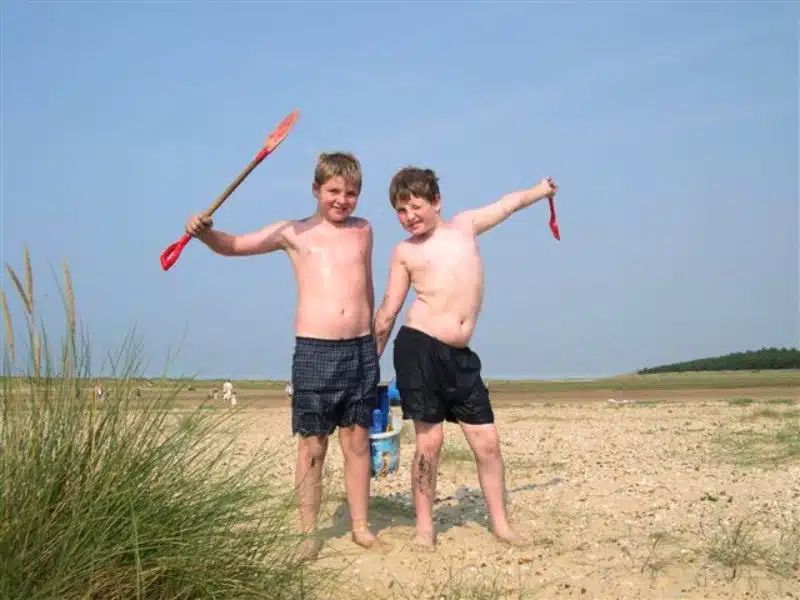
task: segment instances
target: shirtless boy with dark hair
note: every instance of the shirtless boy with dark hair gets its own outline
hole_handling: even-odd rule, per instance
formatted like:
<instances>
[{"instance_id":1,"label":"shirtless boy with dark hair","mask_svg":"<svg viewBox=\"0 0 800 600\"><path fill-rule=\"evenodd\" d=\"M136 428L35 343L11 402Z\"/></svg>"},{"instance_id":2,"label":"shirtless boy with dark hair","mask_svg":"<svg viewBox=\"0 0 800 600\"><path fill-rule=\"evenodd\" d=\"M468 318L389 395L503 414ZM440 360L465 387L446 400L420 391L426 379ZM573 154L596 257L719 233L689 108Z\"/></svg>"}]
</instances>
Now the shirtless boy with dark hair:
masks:
<instances>
[{"instance_id":1,"label":"shirtless boy with dark hair","mask_svg":"<svg viewBox=\"0 0 800 600\"><path fill-rule=\"evenodd\" d=\"M416 434L416 451L412 466L412 487L417 523L416 545L422 549L432 549L436 543L432 512L440 452L443 441L443 421L458 422L475 456L479 479L487 505L494 535L503 542L517 544L523 541L509 523L505 502L505 478L499 440L488 392L481 376L481 360L468 346L483 302L483 269L476 238L520 210L556 193L557 188L551 179L544 179L532 188L511 193L488 205L460 213L447 223L441 216L441 200L437 177L432 170L408 167L395 174L390 185L390 200L401 225L411 236L397 245L393 251L388 282L382 304L375 314L374 326L379 356L383 352L410 287L414 287L417 296L395 338L393 360L404 419L414 420Z\"/></svg>"},{"instance_id":2,"label":"shirtless boy with dark hair","mask_svg":"<svg viewBox=\"0 0 800 600\"><path fill-rule=\"evenodd\" d=\"M361 546L371 547L376 539L367 525L370 481L370 463L368 429L377 400L379 368L376 344L371 328L374 305L372 270L373 231L368 221L353 216L361 190L362 176L359 161L349 153L320 154L311 190L318 203L314 216L298 220L276 222L252 233L233 235L212 229L212 220L201 215L190 218L186 226L186 232L199 239L213 251L224 256L243 256L265 254L281 250L286 252L294 269L298 291L295 324L296 340L292 363L292 433L299 436L296 472L300 521L304 533L315 534L321 499L321 479L329 438L338 425L340 441L345 463L345 486L352 522L352 540ZM304 544L303 554L314 557L321 547L316 535Z\"/></svg>"}]
</instances>

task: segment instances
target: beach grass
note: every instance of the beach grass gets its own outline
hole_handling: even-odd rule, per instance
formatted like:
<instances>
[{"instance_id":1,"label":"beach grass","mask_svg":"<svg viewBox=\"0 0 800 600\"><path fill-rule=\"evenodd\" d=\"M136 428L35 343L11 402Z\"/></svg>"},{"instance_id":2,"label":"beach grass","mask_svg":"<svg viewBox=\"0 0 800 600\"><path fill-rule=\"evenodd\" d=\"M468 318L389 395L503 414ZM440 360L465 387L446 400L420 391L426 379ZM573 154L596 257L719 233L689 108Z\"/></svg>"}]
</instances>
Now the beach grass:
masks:
<instances>
[{"instance_id":1,"label":"beach grass","mask_svg":"<svg viewBox=\"0 0 800 600\"><path fill-rule=\"evenodd\" d=\"M101 402L90 393L89 340L78 320L69 270L64 264L61 286L66 324L64 339L50 340L39 320L27 248L23 277L6 265L22 309L23 327L13 321L6 290L0 298L5 324L4 375L22 361L24 376L4 377L0 397L3 495L0 534L0 596L9 600L70 599L264 598L289 599L320 597L331 578L323 570L304 568L295 550L302 540L292 531L293 495L269 482L255 460L230 465L228 451L235 439L234 411L170 412L173 400L184 388L175 382L158 393L135 401L133 390L141 379L142 351L131 334L114 357L114 402ZM25 356L15 342L15 332L23 340Z\"/></svg>"}]
</instances>

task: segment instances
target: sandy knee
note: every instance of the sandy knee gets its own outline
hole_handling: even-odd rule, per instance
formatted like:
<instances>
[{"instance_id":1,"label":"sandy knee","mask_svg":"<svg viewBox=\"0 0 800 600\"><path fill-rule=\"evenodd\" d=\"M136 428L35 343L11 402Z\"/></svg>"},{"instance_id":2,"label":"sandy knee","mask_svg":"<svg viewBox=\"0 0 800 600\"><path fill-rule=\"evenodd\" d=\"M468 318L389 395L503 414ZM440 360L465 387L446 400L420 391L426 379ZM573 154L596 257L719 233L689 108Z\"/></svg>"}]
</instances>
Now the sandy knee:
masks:
<instances>
[{"instance_id":1,"label":"sandy knee","mask_svg":"<svg viewBox=\"0 0 800 600\"><path fill-rule=\"evenodd\" d=\"M487 462L496 461L500 459L501 454L499 437L496 428L494 424L478 425L462 424L462 428L468 443L473 451L477 460L481 462Z\"/></svg>"},{"instance_id":2,"label":"sandy knee","mask_svg":"<svg viewBox=\"0 0 800 600\"><path fill-rule=\"evenodd\" d=\"M415 422L416 444L417 452L432 457L436 457L441 450L444 437L444 431L442 423L432 424L421 422Z\"/></svg>"},{"instance_id":3,"label":"sandy knee","mask_svg":"<svg viewBox=\"0 0 800 600\"><path fill-rule=\"evenodd\" d=\"M298 444L297 461L299 469L310 469L321 470L323 464L326 456L328 445L327 437L323 436L300 436Z\"/></svg>"}]
</instances>

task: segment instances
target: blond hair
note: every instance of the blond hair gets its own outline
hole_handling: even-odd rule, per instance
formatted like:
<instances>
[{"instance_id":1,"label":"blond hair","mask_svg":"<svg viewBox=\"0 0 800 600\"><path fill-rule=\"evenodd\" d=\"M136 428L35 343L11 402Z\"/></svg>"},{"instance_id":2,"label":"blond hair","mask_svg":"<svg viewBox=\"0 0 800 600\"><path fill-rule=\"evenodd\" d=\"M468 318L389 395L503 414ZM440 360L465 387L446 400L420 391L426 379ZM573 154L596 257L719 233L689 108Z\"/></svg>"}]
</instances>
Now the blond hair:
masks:
<instances>
[{"instance_id":1,"label":"blond hair","mask_svg":"<svg viewBox=\"0 0 800 600\"><path fill-rule=\"evenodd\" d=\"M396 173L391 180L389 188L389 197L392 207L396 208L398 201L406 201L412 196L423 198L432 204L440 197L438 178L433 170L414 167L405 167Z\"/></svg>"},{"instance_id":2,"label":"blond hair","mask_svg":"<svg viewBox=\"0 0 800 600\"><path fill-rule=\"evenodd\" d=\"M355 187L360 194L362 183L362 175L360 163L353 154L344 152L336 152L332 153L320 153L314 173L314 182L317 186L321 186L332 178L340 176L347 182Z\"/></svg>"}]
</instances>

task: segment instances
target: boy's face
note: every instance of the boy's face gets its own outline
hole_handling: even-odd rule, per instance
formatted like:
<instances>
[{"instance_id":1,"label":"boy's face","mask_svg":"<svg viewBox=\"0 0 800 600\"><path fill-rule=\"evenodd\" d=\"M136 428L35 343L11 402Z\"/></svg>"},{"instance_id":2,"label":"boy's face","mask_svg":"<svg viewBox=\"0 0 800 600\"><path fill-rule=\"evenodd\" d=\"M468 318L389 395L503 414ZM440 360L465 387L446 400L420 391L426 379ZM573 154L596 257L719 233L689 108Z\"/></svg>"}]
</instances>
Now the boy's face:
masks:
<instances>
[{"instance_id":1,"label":"boy's face","mask_svg":"<svg viewBox=\"0 0 800 600\"><path fill-rule=\"evenodd\" d=\"M435 228L439 218L440 208L440 202L438 197L435 198L434 202L430 202L424 198L412 195L406 200L398 200L395 207L399 221L403 228L413 236L423 236L429 233Z\"/></svg>"},{"instance_id":2,"label":"boy's face","mask_svg":"<svg viewBox=\"0 0 800 600\"><path fill-rule=\"evenodd\" d=\"M318 202L318 209L322 217L331 222L338 223L346 221L354 211L356 207L359 193L356 187L341 176L335 176L319 186L313 184L312 191Z\"/></svg>"}]
</instances>

